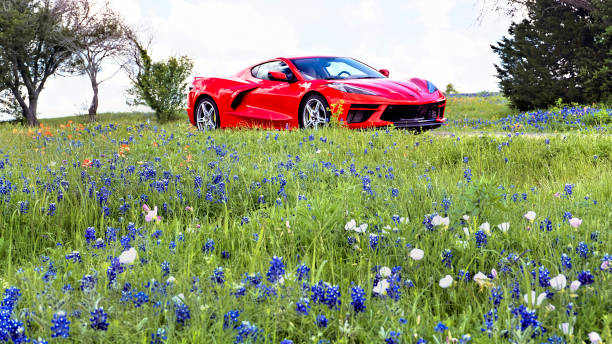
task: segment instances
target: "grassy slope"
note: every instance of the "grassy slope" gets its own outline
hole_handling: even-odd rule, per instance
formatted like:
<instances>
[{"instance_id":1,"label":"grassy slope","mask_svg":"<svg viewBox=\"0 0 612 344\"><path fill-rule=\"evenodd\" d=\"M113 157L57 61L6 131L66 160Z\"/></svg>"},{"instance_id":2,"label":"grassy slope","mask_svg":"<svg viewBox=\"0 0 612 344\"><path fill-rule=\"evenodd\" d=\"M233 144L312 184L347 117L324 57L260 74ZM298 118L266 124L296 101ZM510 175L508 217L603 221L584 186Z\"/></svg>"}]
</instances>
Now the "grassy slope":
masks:
<instances>
[{"instance_id":1,"label":"grassy slope","mask_svg":"<svg viewBox=\"0 0 612 344\"><path fill-rule=\"evenodd\" d=\"M232 342L239 331L223 328L223 314L233 308L241 311L239 321L248 321L262 329L270 342L277 343L286 337L300 343L326 339L342 342L379 342L392 330L401 332L405 343L423 337L433 341L436 322L443 321L455 336L470 333L478 344L492 341L481 331L483 315L491 309L491 289L456 280L460 269L472 272L498 270L501 276L494 282L504 293L493 335L497 339L518 320L507 310L522 304L509 294L518 280L522 295L533 288L539 293L547 289L530 283L533 263L544 265L552 277L563 271L572 281L582 269L591 269L596 283L580 289L576 298L565 290L544 303L556 306L557 312L539 308L537 314L548 335L559 334L558 325L566 321L565 308L570 301L579 315L573 338L584 340L588 332L596 330L609 336L609 318L603 318L610 306L610 274L598 270L603 253L610 253L612 178L611 136L593 134L551 138L548 144L542 138L522 137L510 138L465 136L439 137L395 131L350 132L332 128L316 132L223 131L201 134L181 122L158 127L111 116L116 125L59 128L56 123L47 131L54 136L29 136L26 128L0 127L0 149L5 160L0 176L17 187L1 205L2 251L4 282L21 288L20 308L38 309L26 333L33 337L51 338L50 321L57 310L84 312L80 318L71 315L73 340L143 342L160 327L166 330L171 342ZM150 300L136 309L133 298L121 303L121 291L107 287L108 256L118 257L122 250L120 243L111 240L103 251L87 247L83 234L87 227L95 227L98 237L104 237L107 227L120 228L119 239L132 221L144 234L131 242L146 261L118 275L117 289L128 281L136 291L146 291ZM295 303L304 295L301 282L294 281L299 262L309 265L311 285L321 280L340 286L342 305L336 310L312 302L309 316L298 315ZM401 266L401 296L398 301L371 296L376 266ZM449 199L450 228L427 231L422 223L425 214L444 213L444 197ZM109 332L95 332L88 327L88 314L98 302L109 314ZM282 256L288 274L282 287L265 281L272 256ZM207 186L221 173L226 187L227 204L206 200ZM166 260L176 281L161 294L146 289L146 282L166 279L159 266ZM181 293L192 314L186 326L176 325L172 297ZM246 273L262 273L265 287L248 286L245 297L232 297ZM366 312L355 314L351 306L350 289L353 282L366 290ZM163 220L158 224L144 222L141 207L142 194L150 206L158 206ZM81 277L96 271L99 282L94 293L85 294L78 290ZM478 248L473 234L485 220L494 227L486 245ZM367 234L345 232L345 223L352 219L369 225ZM57 276L47 283L42 280L50 265L35 258L42 254L50 256ZM562 218L566 211L584 220L582 227L574 231ZM417 263L407 257L411 246L425 250L425 258ZM209 280L217 267L223 267L225 283L219 286ZM559 264L562 252L573 258L573 269L562 271ZM448 273L456 279L451 289L440 289L438 281ZM71 263L63 257L74 249L81 252L83 263ZM325 313L331 324L325 329L317 328L314 317ZM578 242L585 242L591 252L585 260L576 253ZM573 196L553 197L554 192L563 192L565 184L574 184ZM451 268L442 263L442 252L449 248L453 254ZM531 209L537 213L537 222L530 225L522 216ZM99 159L100 167L81 168L83 159ZM213 253L203 253L202 246L211 238L216 243ZM409 224L394 224L394 213L411 219ZM540 230L539 222L549 218L553 231ZM510 222L508 234L495 229L500 222ZM378 249L370 248L370 234L378 235ZM510 253L522 256L515 264L503 259ZM28 214L20 214L20 201L29 202ZM123 142L130 146L124 157L117 155ZM213 199L219 199L219 184L210 188ZM77 290L65 293L60 291L68 282ZM472 220L462 224L461 215L471 212ZM49 203L56 203L55 215L49 215ZM387 224L399 230L381 232ZM104 205L109 207L109 217L102 216ZM466 238L461 228L468 227L471 235ZM119 210L122 204L130 205L124 214ZM159 241L150 235L161 229ZM230 259L222 259L222 250L230 253ZM196 189L201 176L201 198ZM168 248L172 240L177 244L174 251ZM464 178L469 167L471 183ZM58 185L64 199L58 201ZM503 273L505 265L514 272Z\"/></svg>"}]
</instances>

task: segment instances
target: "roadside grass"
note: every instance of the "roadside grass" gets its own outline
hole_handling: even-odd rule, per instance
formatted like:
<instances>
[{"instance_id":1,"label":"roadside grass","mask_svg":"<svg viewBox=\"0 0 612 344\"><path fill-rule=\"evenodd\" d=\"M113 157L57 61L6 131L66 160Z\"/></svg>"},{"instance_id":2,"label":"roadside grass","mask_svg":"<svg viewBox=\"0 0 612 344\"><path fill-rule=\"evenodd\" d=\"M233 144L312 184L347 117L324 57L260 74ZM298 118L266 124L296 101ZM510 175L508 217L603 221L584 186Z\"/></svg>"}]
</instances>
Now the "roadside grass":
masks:
<instances>
[{"instance_id":1,"label":"roadside grass","mask_svg":"<svg viewBox=\"0 0 612 344\"><path fill-rule=\"evenodd\" d=\"M21 294L6 292L8 319L21 324L25 336L50 340L59 330L51 320L65 313L70 322L69 339L76 342L280 342L287 337L297 343L326 341L344 343L415 342L420 338L439 343L471 337L473 343L506 342L543 342L558 335L570 342L584 342L593 330L610 342L611 277L609 263L612 210L612 137L602 133L569 133L561 137L510 137L465 135L460 130L449 136L417 135L403 131L348 131L338 128L307 131L225 130L199 133L182 121L164 125L136 121L127 115L110 115L98 124L50 120L34 132L19 126L0 126L0 255L3 287L16 286ZM550 279L562 273L570 281L584 282L578 290L552 288ZM101 306L108 315L108 331L94 330L91 312ZM549 294L541 305L528 305L522 296L532 291ZM118 264L118 257L131 246L139 253L133 263ZM147 221L145 205L157 209L160 221ZM449 218L449 226L431 224L435 214ZM409 257L414 247L425 251L422 261ZM447 274L455 280L446 290L438 283ZM365 309L360 309L356 286L363 288ZM574 229L567 220L576 217L584 221ZM346 226L353 218L368 229ZM537 214L532 223L523 217L530 210ZM484 281L472 279L479 271L489 276ZM567 322L572 334L564 334L559 326ZM496 225L510 223L505 233Z\"/></svg>"},{"instance_id":2,"label":"roadside grass","mask_svg":"<svg viewBox=\"0 0 612 344\"><path fill-rule=\"evenodd\" d=\"M452 95L447 98L447 104L446 117L451 119L460 121L460 120L477 118L485 120L497 120L516 113L517 111L512 109L507 99L500 95L496 95L484 97L476 95L472 96L456 96Z\"/></svg>"}]
</instances>

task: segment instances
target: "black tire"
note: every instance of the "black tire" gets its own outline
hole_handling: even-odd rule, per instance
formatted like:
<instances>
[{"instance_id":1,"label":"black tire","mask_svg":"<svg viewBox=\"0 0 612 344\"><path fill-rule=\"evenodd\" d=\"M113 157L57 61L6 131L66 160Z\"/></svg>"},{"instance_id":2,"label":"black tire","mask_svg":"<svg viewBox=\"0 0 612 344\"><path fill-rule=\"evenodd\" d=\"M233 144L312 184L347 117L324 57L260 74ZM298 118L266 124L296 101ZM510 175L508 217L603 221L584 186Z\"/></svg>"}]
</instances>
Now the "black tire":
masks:
<instances>
[{"instance_id":1,"label":"black tire","mask_svg":"<svg viewBox=\"0 0 612 344\"><path fill-rule=\"evenodd\" d=\"M298 116L300 128L316 128L328 125L331 115L328 103L324 97L318 94L312 94L304 98L300 107ZM314 114L316 112L316 117Z\"/></svg>"},{"instance_id":2,"label":"black tire","mask_svg":"<svg viewBox=\"0 0 612 344\"><path fill-rule=\"evenodd\" d=\"M197 129L201 131L218 129L220 126L220 117L218 108L215 102L212 98L207 96L199 99L194 108L194 122L196 123ZM211 114L211 110L215 112Z\"/></svg>"}]
</instances>

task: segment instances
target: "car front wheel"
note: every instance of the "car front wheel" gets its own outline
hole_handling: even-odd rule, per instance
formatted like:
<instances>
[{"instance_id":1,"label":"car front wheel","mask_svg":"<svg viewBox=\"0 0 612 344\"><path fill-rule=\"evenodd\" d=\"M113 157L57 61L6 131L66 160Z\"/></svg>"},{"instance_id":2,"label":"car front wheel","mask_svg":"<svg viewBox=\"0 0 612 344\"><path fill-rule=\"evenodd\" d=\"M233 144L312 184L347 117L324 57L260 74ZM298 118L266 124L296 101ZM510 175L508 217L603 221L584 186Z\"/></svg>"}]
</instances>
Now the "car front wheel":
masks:
<instances>
[{"instance_id":1,"label":"car front wheel","mask_svg":"<svg viewBox=\"0 0 612 344\"><path fill-rule=\"evenodd\" d=\"M328 123L330 119L329 106L326 100L323 96L314 94L307 97L303 103L302 108L300 112L300 123L303 128L318 128L324 126Z\"/></svg>"}]
</instances>

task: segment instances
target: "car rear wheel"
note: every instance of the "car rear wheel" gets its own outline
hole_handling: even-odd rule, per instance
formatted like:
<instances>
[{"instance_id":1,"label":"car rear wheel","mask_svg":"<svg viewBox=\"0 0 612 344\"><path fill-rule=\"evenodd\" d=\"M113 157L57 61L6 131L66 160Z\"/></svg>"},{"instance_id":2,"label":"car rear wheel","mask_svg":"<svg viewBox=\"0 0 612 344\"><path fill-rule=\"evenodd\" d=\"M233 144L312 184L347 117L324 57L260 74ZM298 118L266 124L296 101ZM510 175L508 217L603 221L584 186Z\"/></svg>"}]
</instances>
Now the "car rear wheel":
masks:
<instances>
[{"instance_id":1,"label":"car rear wheel","mask_svg":"<svg viewBox=\"0 0 612 344\"><path fill-rule=\"evenodd\" d=\"M217 107L214 101L210 98L204 98L198 102L196 108L195 121L197 126L200 131L213 130L219 127L220 120L219 116L219 112Z\"/></svg>"},{"instance_id":2,"label":"car rear wheel","mask_svg":"<svg viewBox=\"0 0 612 344\"><path fill-rule=\"evenodd\" d=\"M300 112L300 123L303 128L318 128L324 126L329 123L330 115L329 110L329 106L325 98L320 95L313 94L309 96L304 100L302 108Z\"/></svg>"}]
</instances>

